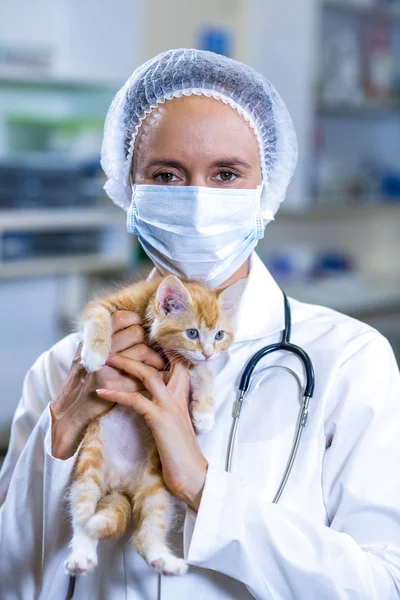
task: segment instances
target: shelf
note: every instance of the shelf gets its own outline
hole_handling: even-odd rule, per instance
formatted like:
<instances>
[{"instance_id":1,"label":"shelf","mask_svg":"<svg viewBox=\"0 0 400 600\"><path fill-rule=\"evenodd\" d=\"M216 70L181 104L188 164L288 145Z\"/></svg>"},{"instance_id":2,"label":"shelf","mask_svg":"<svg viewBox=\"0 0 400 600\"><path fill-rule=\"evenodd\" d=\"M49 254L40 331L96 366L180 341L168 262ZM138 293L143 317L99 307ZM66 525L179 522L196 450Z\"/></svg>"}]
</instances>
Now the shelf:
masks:
<instances>
[{"instance_id":1,"label":"shelf","mask_svg":"<svg viewBox=\"0 0 400 600\"><path fill-rule=\"evenodd\" d=\"M359 218L375 218L383 214L395 218L400 218L400 200L397 202L379 202L368 204L351 205L329 204L311 204L307 207L299 209L288 209L283 207L278 213L276 219L277 221L290 220L315 220Z\"/></svg>"},{"instance_id":2,"label":"shelf","mask_svg":"<svg viewBox=\"0 0 400 600\"><path fill-rule=\"evenodd\" d=\"M77 229L116 225L124 226L126 219L126 213L120 209L58 209L38 210L0 210L0 232L11 231L43 231L64 230L69 228ZM311 204L307 207L289 209L283 206L277 214L276 220L293 219L311 220L330 219L339 219L373 217L384 214L395 217L400 217L400 201L391 203L387 202L355 205L325 204Z\"/></svg>"},{"instance_id":3,"label":"shelf","mask_svg":"<svg viewBox=\"0 0 400 600\"><path fill-rule=\"evenodd\" d=\"M39 77L32 77L21 75L13 75L4 73L0 73L0 86L27 88L34 89L48 89L52 91L57 90L79 92L107 92L115 94L122 84L108 82L71 80L52 77L51 75Z\"/></svg>"},{"instance_id":4,"label":"shelf","mask_svg":"<svg viewBox=\"0 0 400 600\"><path fill-rule=\"evenodd\" d=\"M317 281L311 281L295 283L294 282L282 283L282 287L288 295L300 301L329 307L344 313L360 315L365 312L380 311L396 308L400 311L400 279L375 278L357 275L343 276Z\"/></svg>"},{"instance_id":5,"label":"shelf","mask_svg":"<svg viewBox=\"0 0 400 600\"><path fill-rule=\"evenodd\" d=\"M126 269L128 262L127 258L120 257L110 257L96 254L90 255L80 255L63 257L34 259L4 263L0 263L0 280L6 280L19 278L36 277L69 274L111 272Z\"/></svg>"},{"instance_id":6,"label":"shelf","mask_svg":"<svg viewBox=\"0 0 400 600\"><path fill-rule=\"evenodd\" d=\"M358 105L348 105L344 104L332 105L322 104L317 107L317 115L320 117L330 118L361 119L392 118L400 118L400 106L394 103L386 105L379 105L370 103L372 104Z\"/></svg>"},{"instance_id":7,"label":"shelf","mask_svg":"<svg viewBox=\"0 0 400 600\"><path fill-rule=\"evenodd\" d=\"M47 115L8 113L6 116L5 120L8 126L39 127L56 128L71 132L75 132L81 129L99 130L103 130L104 124L104 118L95 118L92 116L83 116L79 118L66 117L64 118Z\"/></svg>"},{"instance_id":8,"label":"shelf","mask_svg":"<svg viewBox=\"0 0 400 600\"><path fill-rule=\"evenodd\" d=\"M126 214L121 210L113 210L98 208L91 209L66 209L14 210L0 211L0 232L11 231L45 231L64 230L68 228L80 229L85 228L93 228L98 226L123 225L126 219Z\"/></svg>"},{"instance_id":9,"label":"shelf","mask_svg":"<svg viewBox=\"0 0 400 600\"><path fill-rule=\"evenodd\" d=\"M396 6L383 5L369 6L371 7L359 5L355 2L346 2L338 0L323 0L322 7L329 9L344 12L354 15L363 17L383 19L393 21L400 23L400 3Z\"/></svg>"}]
</instances>

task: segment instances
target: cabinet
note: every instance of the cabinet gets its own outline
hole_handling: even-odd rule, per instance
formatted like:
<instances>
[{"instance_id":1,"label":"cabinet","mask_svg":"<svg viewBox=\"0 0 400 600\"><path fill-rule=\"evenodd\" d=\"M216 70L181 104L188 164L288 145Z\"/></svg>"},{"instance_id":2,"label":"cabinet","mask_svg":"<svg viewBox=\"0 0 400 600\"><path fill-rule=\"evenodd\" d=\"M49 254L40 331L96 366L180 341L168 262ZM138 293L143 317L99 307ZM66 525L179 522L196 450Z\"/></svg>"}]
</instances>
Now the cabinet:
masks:
<instances>
[{"instance_id":1,"label":"cabinet","mask_svg":"<svg viewBox=\"0 0 400 600\"><path fill-rule=\"evenodd\" d=\"M113 206L102 190L103 178L99 163L104 116L118 87L102 83L86 82L48 78L15 77L2 75L0 79L0 144L0 279L69 273L111 272L126 267L131 257L131 249L124 225L124 214Z\"/></svg>"}]
</instances>

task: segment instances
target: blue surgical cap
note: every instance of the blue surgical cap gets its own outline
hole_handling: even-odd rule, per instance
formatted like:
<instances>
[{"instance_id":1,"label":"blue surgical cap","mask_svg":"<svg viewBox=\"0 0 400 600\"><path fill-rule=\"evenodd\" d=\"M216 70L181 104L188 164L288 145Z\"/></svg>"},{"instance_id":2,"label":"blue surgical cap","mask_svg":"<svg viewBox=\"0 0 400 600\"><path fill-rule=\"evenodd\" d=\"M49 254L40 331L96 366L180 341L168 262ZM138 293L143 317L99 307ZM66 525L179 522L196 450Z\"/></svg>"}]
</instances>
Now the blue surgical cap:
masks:
<instances>
[{"instance_id":1,"label":"blue surgical cap","mask_svg":"<svg viewBox=\"0 0 400 600\"><path fill-rule=\"evenodd\" d=\"M283 101L271 83L251 67L229 58L211 52L194 49L177 49L161 53L137 68L116 95L110 107L106 118L101 157L101 164L107 176L105 190L114 203L127 211L131 200L130 174L135 140L141 125L147 115L168 99L196 94L212 97L229 105L245 119L253 130L259 144L263 181L263 190L261 204L262 213L265 224L272 219L284 198L297 161L297 142L291 118Z\"/></svg>"}]
</instances>

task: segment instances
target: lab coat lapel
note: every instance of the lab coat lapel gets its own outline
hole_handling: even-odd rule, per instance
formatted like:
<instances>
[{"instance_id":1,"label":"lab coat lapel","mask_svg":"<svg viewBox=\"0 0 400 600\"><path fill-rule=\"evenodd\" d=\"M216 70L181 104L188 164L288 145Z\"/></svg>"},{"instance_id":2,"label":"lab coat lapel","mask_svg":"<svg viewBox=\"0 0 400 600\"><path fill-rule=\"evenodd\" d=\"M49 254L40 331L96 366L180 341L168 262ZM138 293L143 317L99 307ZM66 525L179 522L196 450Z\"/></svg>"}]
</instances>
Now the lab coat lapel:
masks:
<instances>
[{"instance_id":1,"label":"lab coat lapel","mask_svg":"<svg viewBox=\"0 0 400 600\"><path fill-rule=\"evenodd\" d=\"M250 267L247 283L242 296L238 310L235 340L233 345L215 370L214 393L216 428L208 434L198 436L200 445L208 460L224 469L225 463L227 446L231 424L232 411L237 395L239 380L245 365L252 355L265 345L279 341L284 327L284 308L282 291L256 253L253 253L250 259ZM294 323L303 319L302 311L298 309L297 302L292 301L292 322ZM293 368L301 379L302 374L296 361L294 361ZM273 363L282 361L282 357L273 356ZM292 357L287 355L283 357L286 362Z\"/></svg>"},{"instance_id":2,"label":"lab coat lapel","mask_svg":"<svg viewBox=\"0 0 400 600\"><path fill-rule=\"evenodd\" d=\"M235 343L240 342L253 340L261 338L283 330L284 326L283 298L281 289L275 281L257 254L254 251L250 258L250 266L247 284L243 293L238 310Z\"/></svg>"}]
</instances>

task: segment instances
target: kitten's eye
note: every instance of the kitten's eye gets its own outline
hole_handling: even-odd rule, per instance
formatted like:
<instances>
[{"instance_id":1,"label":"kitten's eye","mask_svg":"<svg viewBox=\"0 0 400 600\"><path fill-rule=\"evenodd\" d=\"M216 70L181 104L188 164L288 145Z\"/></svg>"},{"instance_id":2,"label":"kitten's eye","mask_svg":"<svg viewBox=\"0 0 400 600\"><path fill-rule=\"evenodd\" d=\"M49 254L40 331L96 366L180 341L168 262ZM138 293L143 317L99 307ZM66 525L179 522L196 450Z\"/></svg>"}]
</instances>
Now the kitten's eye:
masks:
<instances>
[{"instance_id":1,"label":"kitten's eye","mask_svg":"<svg viewBox=\"0 0 400 600\"><path fill-rule=\"evenodd\" d=\"M222 340L224 337L225 336L225 332L223 331L218 331L215 335L215 340Z\"/></svg>"},{"instance_id":2,"label":"kitten's eye","mask_svg":"<svg viewBox=\"0 0 400 600\"><path fill-rule=\"evenodd\" d=\"M189 339L197 339L199 336L199 334L197 330L195 329L189 329L185 331L186 334Z\"/></svg>"}]
</instances>

